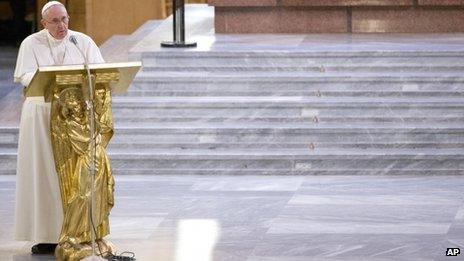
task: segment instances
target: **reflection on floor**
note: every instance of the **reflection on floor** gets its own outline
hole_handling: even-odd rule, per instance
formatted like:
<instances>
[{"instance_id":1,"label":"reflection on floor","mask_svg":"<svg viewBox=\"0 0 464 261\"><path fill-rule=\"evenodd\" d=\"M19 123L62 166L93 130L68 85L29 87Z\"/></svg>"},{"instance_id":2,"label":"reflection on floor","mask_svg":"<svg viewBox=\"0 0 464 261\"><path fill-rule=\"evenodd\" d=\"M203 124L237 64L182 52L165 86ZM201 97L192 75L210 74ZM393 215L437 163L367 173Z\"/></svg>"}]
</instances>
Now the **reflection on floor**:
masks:
<instances>
[{"instance_id":1,"label":"reflection on floor","mask_svg":"<svg viewBox=\"0 0 464 261\"><path fill-rule=\"evenodd\" d=\"M411 176L407 177L387 176L117 176L116 205L111 214L111 234L109 239L115 243L120 251L134 251L138 260L189 261L257 261L356 260L458 260L445 256L446 249L453 247L464 249L464 221L463 192L464 178L459 176ZM33 256L28 253L32 243L13 241L14 186L15 176L0 176L0 260L10 261L41 260L53 260L53 256Z\"/></svg>"}]
</instances>

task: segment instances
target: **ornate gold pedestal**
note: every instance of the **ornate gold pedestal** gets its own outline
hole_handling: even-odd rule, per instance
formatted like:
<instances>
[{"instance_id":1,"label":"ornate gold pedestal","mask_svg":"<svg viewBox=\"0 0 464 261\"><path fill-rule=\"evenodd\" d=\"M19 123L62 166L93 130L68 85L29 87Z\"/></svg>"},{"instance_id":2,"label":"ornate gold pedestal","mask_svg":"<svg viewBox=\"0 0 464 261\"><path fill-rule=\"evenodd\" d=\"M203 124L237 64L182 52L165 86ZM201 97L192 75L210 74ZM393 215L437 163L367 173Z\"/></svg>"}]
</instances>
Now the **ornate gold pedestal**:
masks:
<instances>
[{"instance_id":1,"label":"ornate gold pedestal","mask_svg":"<svg viewBox=\"0 0 464 261\"><path fill-rule=\"evenodd\" d=\"M92 247L90 243L79 244L75 244L68 242L64 243L60 243L57 247L55 251L55 256L57 260L63 260L76 261L92 255ZM115 248L111 242L104 240L97 240L96 242L97 244L96 255L101 256L106 256L110 253L114 254L116 252Z\"/></svg>"},{"instance_id":2,"label":"ornate gold pedestal","mask_svg":"<svg viewBox=\"0 0 464 261\"><path fill-rule=\"evenodd\" d=\"M114 181L109 159L106 152L106 148L113 134L113 126L111 104L111 95L109 85L97 77L92 105L92 95L87 96L86 80L80 75L62 75L56 77L56 83L51 94L51 137L56 169L58 174L64 214L64 218L58 246L54 254L58 260L69 261L79 260L92 254L92 232L97 242L96 254L104 256L115 253L113 246L102 238L109 234L109 218L110 211L114 204L113 192L114 188ZM94 126L90 126L92 117L89 108L93 105L95 118ZM92 157L94 157L95 166L94 175L92 179ZM94 204L92 208L91 192L94 188ZM92 136L92 127L94 131Z\"/></svg>"},{"instance_id":3,"label":"ornate gold pedestal","mask_svg":"<svg viewBox=\"0 0 464 261\"><path fill-rule=\"evenodd\" d=\"M141 62L130 62L128 63L100 64L89 65L86 69L83 65L74 65L39 67L25 93L27 97L43 96L46 102L51 102L51 113L50 117L52 146L54 155L55 165L59 181L64 217L58 245L55 251L56 260L70 261L79 260L93 254L91 242L94 237L97 244L95 254L104 256L115 253L114 245L103 239L109 232L109 215L114 203L114 181L112 171L106 149L113 134L112 103L111 92L125 92L141 66ZM92 83L90 87L87 83L87 71L91 74ZM91 191L95 192L92 202Z\"/></svg>"}]
</instances>

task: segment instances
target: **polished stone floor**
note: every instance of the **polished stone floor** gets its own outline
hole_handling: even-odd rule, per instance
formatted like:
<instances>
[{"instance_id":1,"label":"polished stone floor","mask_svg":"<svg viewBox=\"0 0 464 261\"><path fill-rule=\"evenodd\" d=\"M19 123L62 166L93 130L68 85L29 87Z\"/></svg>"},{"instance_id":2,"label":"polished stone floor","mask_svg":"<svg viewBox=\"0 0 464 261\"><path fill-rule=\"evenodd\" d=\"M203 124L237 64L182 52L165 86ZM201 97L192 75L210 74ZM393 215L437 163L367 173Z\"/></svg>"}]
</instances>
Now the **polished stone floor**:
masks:
<instances>
[{"instance_id":1,"label":"polished stone floor","mask_svg":"<svg viewBox=\"0 0 464 261\"><path fill-rule=\"evenodd\" d=\"M462 256L445 257L446 248L457 247L464 251L464 176L243 176L160 176L154 175L138 176L117 176L116 205L111 215L111 239L118 247L119 251L134 251L138 261L241 261L374 260L462 260ZM188 30L188 38L198 42L199 48L182 50L183 52L204 51L220 53L225 50L257 52L279 50L294 52L392 51L417 52L435 51L452 52L464 52L464 34L424 35L389 34L385 35L214 35L211 9L201 17L187 19L194 30ZM13 241L13 223L15 176L0 176L0 261L53 260L53 256L44 255L33 256L28 253L32 242ZM14 89L1 82L0 101L0 127L17 127L22 100L20 87ZM159 42L170 39L169 24L163 23L132 48L133 54L160 50ZM10 81L13 67L9 65L0 74L10 77ZM175 52L167 48L162 52Z\"/></svg>"},{"instance_id":2,"label":"polished stone floor","mask_svg":"<svg viewBox=\"0 0 464 261\"><path fill-rule=\"evenodd\" d=\"M189 261L251 261L362 260L463 260L458 257L445 257L446 249L452 247L464 248L464 219L463 196L464 178L458 176L246 176L117 176L116 205L111 214L111 234L109 238L118 246L119 251L134 251L138 260ZM0 176L0 260L10 261L41 260L53 260L52 256L33 256L28 253L31 243L13 241L14 176Z\"/></svg>"}]
</instances>

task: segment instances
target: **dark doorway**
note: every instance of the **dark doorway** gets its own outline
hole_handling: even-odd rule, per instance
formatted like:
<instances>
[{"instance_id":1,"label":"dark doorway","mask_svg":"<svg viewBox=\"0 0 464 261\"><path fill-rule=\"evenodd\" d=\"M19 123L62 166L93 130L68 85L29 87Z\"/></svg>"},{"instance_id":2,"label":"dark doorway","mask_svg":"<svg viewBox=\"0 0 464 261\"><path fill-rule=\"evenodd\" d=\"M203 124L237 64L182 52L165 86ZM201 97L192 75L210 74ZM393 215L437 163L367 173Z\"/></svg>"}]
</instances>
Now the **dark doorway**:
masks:
<instances>
[{"instance_id":1,"label":"dark doorway","mask_svg":"<svg viewBox=\"0 0 464 261\"><path fill-rule=\"evenodd\" d=\"M36 30L36 0L0 0L0 36L1 34L0 43L2 45L19 45L24 38Z\"/></svg>"}]
</instances>

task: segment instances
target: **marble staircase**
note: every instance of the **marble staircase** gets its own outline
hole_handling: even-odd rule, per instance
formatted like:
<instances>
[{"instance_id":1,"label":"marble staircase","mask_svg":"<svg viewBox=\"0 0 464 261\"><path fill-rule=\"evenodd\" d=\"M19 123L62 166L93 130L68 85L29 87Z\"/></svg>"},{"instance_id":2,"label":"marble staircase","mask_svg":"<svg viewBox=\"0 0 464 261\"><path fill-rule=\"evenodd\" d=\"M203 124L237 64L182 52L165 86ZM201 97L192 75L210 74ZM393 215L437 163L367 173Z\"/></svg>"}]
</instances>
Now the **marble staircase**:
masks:
<instances>
[{"instance_id":1,"label":"marble staircase","mask_svg":"<svg viewBox=\"0 0 464 261\"><path fill-rule=\"evenodd\" d=\"M367 174L462 174L464 151L464 99L463 54L450 52L323 52L289 53L285 51L243 52L204 52L191 51L182 53L160 52L142 54L144 66L127 94L114 97L113 111L116 125L116 134L110 147L110 153L116 174ZM2 174L13 174L17 137L17 128L1 127Z\"/></svg>"},{"instance_id":2,"label":"marble staircase","mask_svg":"<svg viewBox=\"0 0 464 261\"><path fill-rule=\"evenodd\" d=\"M464 143L463 91L464 85L462 52L309 52L295 53L284 51L242 52L203 52L189 51L180 53L166 52L146 53L142 55L144 67L127 94L115 98L113 108L118 131L111 146L114 167L119 173L194 174L461 174Z\"/></svg>"},{"instance_id":3,"label":"marble staircase","mask_svg":"<svg viewBox=\"0 0 464 261\"><path fill-rule=\"evenodd\" d=\"M255 52L152 52L142 54L143 69L138 75L128 93L114 97L113 111L116 125L116 134L110 147L110 154L116 174L343 174L410 174L429 175L462 174L464 154L464 84L462 52L443 51L429 52L362 52L358 51L328 52L292 52L275 50ZM3 149L2 162L11 162L1 172L9 174L13 172L17 134L17 128L0 128L0 143Z\"/></svg>"},{"instance_id":4,"label":"marble staircase","mask_svg":"<svg viewBox=\"0 0 464 261\"><path fill-rule=\"evenodd\" d=\"M13 83L13 77L14 69L16 62L17 48L13 47L2 47L3 49L0 58L0 99L9 93L15 86Z\"/></svg>"}]
</instances>

